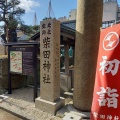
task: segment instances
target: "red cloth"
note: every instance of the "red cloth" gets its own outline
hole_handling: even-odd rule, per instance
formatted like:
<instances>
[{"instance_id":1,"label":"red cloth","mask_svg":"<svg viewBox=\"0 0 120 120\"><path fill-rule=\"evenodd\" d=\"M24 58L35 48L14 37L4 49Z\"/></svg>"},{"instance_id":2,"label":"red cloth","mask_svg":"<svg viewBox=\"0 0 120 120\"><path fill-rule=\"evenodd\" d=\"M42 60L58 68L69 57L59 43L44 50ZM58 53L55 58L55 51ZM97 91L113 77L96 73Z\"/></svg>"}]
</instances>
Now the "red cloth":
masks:
<instances>
[{"instance_id":1,"label":"red cloth","mask_svg":"<svg viewBox=\"0 0 120 120\"><path fill-rule=\"evenodd\" d=\"M90 120L120 120L120 42L120 24L118 24L113 26L102 30L101 32L100 39L98 57L96 72L95 83L94 89L92 106L91 111L91 116Z\"/></svg>"}]
</instances>

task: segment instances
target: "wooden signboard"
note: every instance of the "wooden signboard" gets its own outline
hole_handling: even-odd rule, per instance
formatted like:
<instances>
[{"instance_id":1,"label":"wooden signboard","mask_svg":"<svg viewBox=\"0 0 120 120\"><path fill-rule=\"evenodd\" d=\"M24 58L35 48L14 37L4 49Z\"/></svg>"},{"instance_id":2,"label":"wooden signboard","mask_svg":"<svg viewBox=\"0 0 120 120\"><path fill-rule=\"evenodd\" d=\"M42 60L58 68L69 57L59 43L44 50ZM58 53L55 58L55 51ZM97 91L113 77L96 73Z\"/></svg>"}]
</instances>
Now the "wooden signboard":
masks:
<instances>
[{"instance_id":1,"label":"wooden signboard","mask_svg":"<svg viewBox=\"0 0 120 120\"><path fill-rule=\"evenodd\" d=\"M34 56L35 58L34 54L35 56L34 51L34 47L11 47L10 50L10 72L12 73L16 73L25 75L32 76L34 75Z\"/></svg>"},{"instance_id":2,"label":"wooden signboard","mask_svg":"<svg viewBox=\"0 0 120 120\"><path fill-rule=\"evenodd\" d=\"M34 80L34 101L36 97L37 99L37 51L39 44L38 42L32 42L34 43L30 42L32 43L27 42L29 43L8 43L4 45L7 46L8 46L8 93L10 94L12 93L11 84L12 83L11 78L11 74L19 74L28 76L32 76Z\"/></svg>"}]
</instances>

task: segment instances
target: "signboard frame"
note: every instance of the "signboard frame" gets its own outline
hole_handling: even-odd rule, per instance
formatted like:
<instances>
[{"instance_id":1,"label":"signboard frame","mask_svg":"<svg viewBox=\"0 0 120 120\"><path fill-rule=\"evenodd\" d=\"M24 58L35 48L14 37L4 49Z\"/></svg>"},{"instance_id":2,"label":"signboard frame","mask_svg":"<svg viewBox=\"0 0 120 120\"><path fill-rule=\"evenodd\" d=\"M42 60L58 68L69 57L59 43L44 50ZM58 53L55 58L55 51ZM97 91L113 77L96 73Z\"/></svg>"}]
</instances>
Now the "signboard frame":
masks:
<instances>
[{"instance_id":1,"label":"signboard frame","mask_svg":"<svg viewBox=\"0 0 120 120\"><path fill-rule=\"evenodd\" d=\"M35 64L34 61L34 57L36 57L35 54L35 47L29 47L27 46L23 47L25 46L20 47L16 46L18 47L14 46L16 47L10 47L9 51L10 49L9 55L10 53L10 72L12 73L25 75L30 76L34 76L34 68ZM16 69L18 65L18 67L21 66L20 72L16 72L15 67ZM20 54L19 56L16 54ZM21 61L20 59L21 56ZM15 55L15 59L14 57ZM12 61L13 59L13 63ZM13 67L15 68L12 68Z\"/></svg>"},{"instance_id":2,"label":"signboard frame","mask_svg":"<svg viewBox=\"0 0 120 120\"><path fill-rule=\"evenodd\" d=\"M27 52L31 52L32 56L31 58L30 56L30 61L31 61L29 65L28 62L29 64L28 60L27 63L24 64L28 65L30 66L27 66L32 68L32 71L30 72L33 72L32 77L34 77L34 102L36 97L37 99L37 52L39 44L38 42L31 42L29 43L8 43L4 45L7 46L8 46L8 94L12 94L12 86L11 88L12 83L11 78L11 74L19 74L28 76L31 75L26 72L22 72L25 71L25 67L23 70L24 65L23 64L24 63L23 60L26 56L25 57L25 53L23 57L23 53L26 52L27 55ZM18 52L18 51L22 53L22 59L21 57L22 62L21 64L22 64L22 70L21 74L20 72L11 71L11 58L10 60L11 56L10 53L13 52L19 53ZM20 57L17 57L17 61L18 60Z\"/></svg>"}]
</instances>

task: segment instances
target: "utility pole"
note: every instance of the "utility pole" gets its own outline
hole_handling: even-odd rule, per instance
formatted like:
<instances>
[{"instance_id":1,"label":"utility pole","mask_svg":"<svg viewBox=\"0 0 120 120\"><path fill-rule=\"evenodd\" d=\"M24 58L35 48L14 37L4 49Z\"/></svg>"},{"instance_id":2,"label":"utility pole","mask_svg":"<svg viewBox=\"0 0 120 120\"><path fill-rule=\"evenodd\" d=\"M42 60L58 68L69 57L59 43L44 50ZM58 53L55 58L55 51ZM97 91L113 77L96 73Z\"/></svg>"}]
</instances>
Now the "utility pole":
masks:
<instances>
[{"instance_id":1,"label":"utility pole","mask_svg":"<svg viewBox=\"0 0 120 120\"><path fill-rule=\"evenodd\" d=\"M34 26L38 25L37 16L36 17L36 13L35 11L33 22L33 26Z\"/></svg>"},{"instance_id":2,"label":"utility pole","mask_svg":"<svg viewBox=\"0 0 120 120\"><path fill-rule=\"evenodd\" d=\"M51 0L49 1L48 14L47 13L48 16L46 17L51 18L52 18L52 13L53 15L53 19L55 17L54 12L52 8Z\"/></svg>"},{"instance_id":3,"label":"utility pole","mask_svg":"<svg viewBox=\"0 0 120 120\"><path fill-rule=\"evenodd\" d=\"M49 5L49 18L52 16L50 15L51 13L51 0L50 0Z\"/></svg>"}]
</instances>

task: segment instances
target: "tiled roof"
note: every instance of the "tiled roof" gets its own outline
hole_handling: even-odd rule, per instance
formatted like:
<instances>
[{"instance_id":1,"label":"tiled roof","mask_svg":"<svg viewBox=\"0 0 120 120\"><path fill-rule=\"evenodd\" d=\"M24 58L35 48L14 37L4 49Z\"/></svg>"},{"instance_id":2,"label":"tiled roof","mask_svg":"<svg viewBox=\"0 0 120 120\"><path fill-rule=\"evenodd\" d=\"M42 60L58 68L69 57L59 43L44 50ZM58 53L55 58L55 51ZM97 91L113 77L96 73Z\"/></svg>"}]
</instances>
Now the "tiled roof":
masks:
<instances>
[{"instance_id":1,"label":"tiled roof","mask_svg":"<svg viewBox=\"0 0 120 120\"><path fill-rule=\"evenodd\" d=\"M61 26L60 27L61 31L67 32L67 33L71 34L75 34L76 26L76 20L72 20L72 21L61 22ZM40 32L37 33L30 38L33 40L37 38L40 37Z\"/></svg>"},{"instance_id":2,"label":"tiled roof","mask_svg":"<svg viewBox=\"0 0 120 120\"><path fill-rule=\"evenodd\" d=\"M76 30L76 20L72 20L72 21L61 22L61 26L62 25L73 30Z\"/></svg>"}]
</instances>

